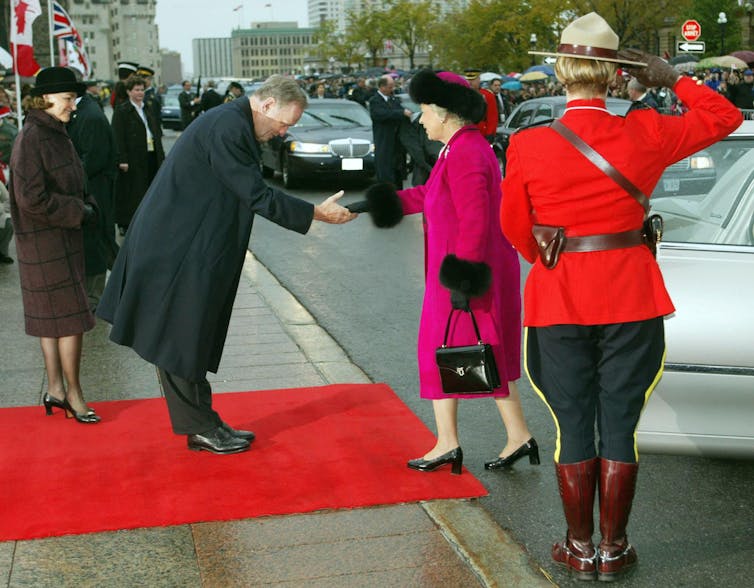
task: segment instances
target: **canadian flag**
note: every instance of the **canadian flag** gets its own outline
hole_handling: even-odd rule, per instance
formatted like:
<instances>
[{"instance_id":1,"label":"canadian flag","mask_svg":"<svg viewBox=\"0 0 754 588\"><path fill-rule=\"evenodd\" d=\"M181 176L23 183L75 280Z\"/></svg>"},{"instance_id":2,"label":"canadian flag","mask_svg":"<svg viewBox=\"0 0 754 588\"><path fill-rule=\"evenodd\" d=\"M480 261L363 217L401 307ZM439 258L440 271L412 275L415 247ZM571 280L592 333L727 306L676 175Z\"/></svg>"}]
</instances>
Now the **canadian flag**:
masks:
<instances>
[{"instance_id":1,"label":"canadian flag","mask_svg":"<svg viewBox=\"0 0 754 588\"><path fill-rule=\"evenodd\" d=\"M15 68L20 76L35 76L41 68L34 58L32 36L32 22L42 13L39 0L13 0L13 8L11 17L10 40L11 53L14 59Z\"/></svg>"}]
</instances>

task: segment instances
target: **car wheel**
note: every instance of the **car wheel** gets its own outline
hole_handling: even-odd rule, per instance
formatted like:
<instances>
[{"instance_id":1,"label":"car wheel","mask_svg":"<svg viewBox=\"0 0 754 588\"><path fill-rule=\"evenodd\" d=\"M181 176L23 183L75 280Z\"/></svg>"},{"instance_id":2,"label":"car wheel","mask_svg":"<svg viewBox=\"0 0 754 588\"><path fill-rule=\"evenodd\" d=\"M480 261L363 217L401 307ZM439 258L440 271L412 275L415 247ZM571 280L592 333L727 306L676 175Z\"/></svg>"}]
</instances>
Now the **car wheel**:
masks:
<instances>
[{"instance_id":1,"label":"car wheel","mask_svg":"<svg viewBox=\"0 0 754 588\"><path fill-rule=\"evenodd\" d=\"M282 164L281 164L283 184L285 188L289 189L295 187L296 183L296 179L291 172L290 166L290 162L288 154L284 152L282 156Z\"/></svg>"}]
</instances>

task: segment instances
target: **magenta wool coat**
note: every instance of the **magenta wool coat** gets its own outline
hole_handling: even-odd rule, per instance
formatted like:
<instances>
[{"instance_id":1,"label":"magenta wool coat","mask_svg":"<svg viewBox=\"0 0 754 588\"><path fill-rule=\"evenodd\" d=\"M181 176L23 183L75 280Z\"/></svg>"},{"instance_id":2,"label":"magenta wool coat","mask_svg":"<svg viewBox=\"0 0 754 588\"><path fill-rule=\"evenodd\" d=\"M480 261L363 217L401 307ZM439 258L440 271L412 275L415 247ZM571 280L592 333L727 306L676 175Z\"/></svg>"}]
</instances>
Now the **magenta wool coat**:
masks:
<instances>
[{"instance_id":1,"label":"magenta wool coat","mask_svg":"<svg viewBox=\"0 0 754 588\"><path fill-rule=\"evenodd\" d=\"M476 126L466 126L458 131L448 142L437 161L426 184L398 192L405 214L424 212L426 236L426 281L418 338L418 358L421 398L436 399L452 397L467 398L508 395L507 382L520 378L521 311L520 290L520 268L518 254L501 233L498 223L501 196L499 167L493 151ZM443 394L434 352L442 343L448 316L451 309L450 292L439 283L439 271L444 258L450 253L463 260L488 263L492 270L492 285L486 294L470 302L484 342L492 345L503 385L492 394L456 395ZM448 345L465 345L477 342L468 313L455 312Z\"/></svg>"}]
</instances>

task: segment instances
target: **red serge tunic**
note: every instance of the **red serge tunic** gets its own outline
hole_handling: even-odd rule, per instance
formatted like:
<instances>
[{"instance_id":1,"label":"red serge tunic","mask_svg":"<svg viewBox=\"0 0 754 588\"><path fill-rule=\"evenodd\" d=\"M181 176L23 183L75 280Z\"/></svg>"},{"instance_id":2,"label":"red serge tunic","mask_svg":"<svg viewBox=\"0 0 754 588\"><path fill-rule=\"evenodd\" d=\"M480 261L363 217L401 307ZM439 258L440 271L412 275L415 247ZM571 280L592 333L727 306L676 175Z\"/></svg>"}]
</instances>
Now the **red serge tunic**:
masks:
<instances>
[{"instance_id":1,"label":"red serge tunic","mask_svg":"<svg viewBox=\"0 0 754 588\"><path fill-rule=\"evenodd\" d=\"M556 267L549 271L540 262L531 229L533 223L566 227L566 236L582 236L640 229L644 213L642 206L551 128L544 126L528 129L513 135L507 153L506 176L502 182L501 227L508 240L533 266L526 282L524 297L524 325L537 327L561 324L595 325L644 320L669 314L674 311L658 265L647 247L640 245L631 248L603 251L562 253ZM653 109L636 110L623 117L609 114L602 99L570 100L561 121L591 146L646 194L650 195L667 166L725 137L741 124L742 114L727 99L689 78L681 78L673 89L690 110L683 116L663 116Z\"/></svg>"}]
</instances>

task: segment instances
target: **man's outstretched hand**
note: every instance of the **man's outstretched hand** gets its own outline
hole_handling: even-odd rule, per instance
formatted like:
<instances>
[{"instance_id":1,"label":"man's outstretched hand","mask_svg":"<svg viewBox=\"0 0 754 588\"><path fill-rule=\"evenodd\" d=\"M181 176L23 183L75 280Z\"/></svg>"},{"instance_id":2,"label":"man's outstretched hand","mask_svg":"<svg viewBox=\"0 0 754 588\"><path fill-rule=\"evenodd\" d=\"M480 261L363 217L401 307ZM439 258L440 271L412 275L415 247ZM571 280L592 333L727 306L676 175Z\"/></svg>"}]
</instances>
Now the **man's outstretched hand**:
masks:
<instances>
[{"instance_id":1,"label":"man's outstretched hand","mask_svg":"<svg viewBox=\"0 0 754 588\"><path fill-rule=\"evenodd\" d=\"M350 212L348 209L340 205L338 201L345 193L341 190L328 198L321 203L315 206L314 211L314 220L316 220L332 224L342 224L350 221L356 218L358 214Z\"/></svg>"}]
</instances>

